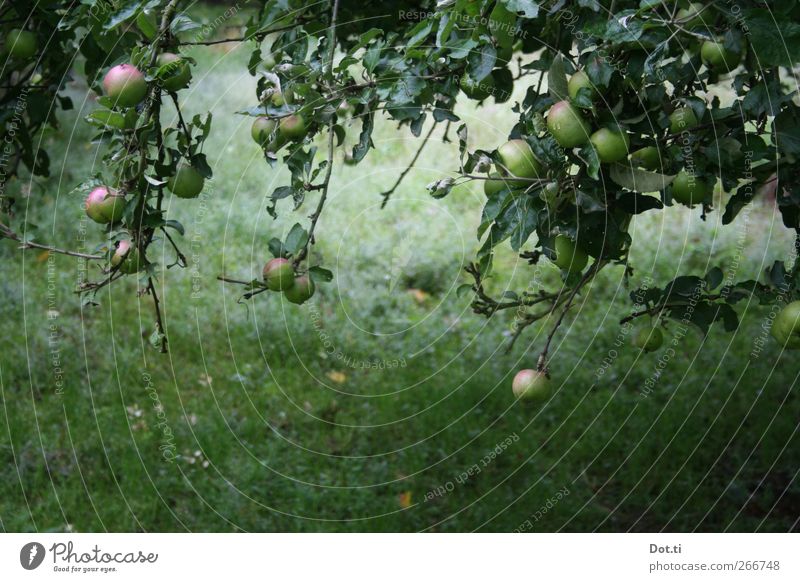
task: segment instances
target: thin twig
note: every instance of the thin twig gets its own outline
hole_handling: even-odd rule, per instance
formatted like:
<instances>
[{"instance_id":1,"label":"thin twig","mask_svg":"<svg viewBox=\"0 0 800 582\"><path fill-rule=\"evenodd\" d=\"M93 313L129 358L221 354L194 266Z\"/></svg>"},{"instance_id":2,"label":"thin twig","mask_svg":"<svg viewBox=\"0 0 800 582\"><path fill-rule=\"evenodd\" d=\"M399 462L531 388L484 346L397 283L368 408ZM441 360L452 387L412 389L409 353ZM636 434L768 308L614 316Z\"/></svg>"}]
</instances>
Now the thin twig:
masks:
<instances>
[{"instance_id":1,"label":"thin twig","mask_svg":"<svg viewBox=\"0 0 800 582\"><path fill-rule=\"evenodd\" d=\"M393 186L388 190L381 193L383 200L381 206L382 209L386 206L391 196L396 190L413 167L417 161L430 138L437 126L435 121L426 135L414 156L408 165L398 177Z\"/></svg>"},{"instance_id":2,"label":"thin twig","mask_svg":"<svg viewBox=\"0 0 800 582\"><path fill-rule=\"evenodd\" d=\"M161 347L160 349L161 353L168 353L168 342L163 323L159 300L152 277L148 277L148 288L153 300L155 314L156 316L156 326L161 339Z\"/></svg>"},{"instance_id":3,"label":"thin twig","mask_svg":"<svg viewBox=\"0 0 800 582\"><path fill-rule=\"evenodd\" d=\"M44 245L30 241L25 241L20 238L19 235L4 224L0 224L0 238L5 238L20 243L18 249L39 249L54 253L90 260L101 260L106 258L103 256L77 252L63 249L48 245Z\"/></svg>"},{"instance_id":4,"label":"thin twig","mask_svg":"<svg viewBox=\"0 0 800 582\"><path fill-rule=\"evenodd\" d=\"M335 143L335 118L331 117L328 126L328 155L325 175L322 184L320 199L315 211L311 216L311 224L309 228L307 241L301 250L293 260L293 265L296 269L307 256L310 245L314 244L314 233L328 195L333 166ZM333 66L336 44L336 39L335 35L338 15L339 0L333 0L331 23L329 31L329 51L326 75L329 85L333 80Z\"/></svg>"}]
</instances>

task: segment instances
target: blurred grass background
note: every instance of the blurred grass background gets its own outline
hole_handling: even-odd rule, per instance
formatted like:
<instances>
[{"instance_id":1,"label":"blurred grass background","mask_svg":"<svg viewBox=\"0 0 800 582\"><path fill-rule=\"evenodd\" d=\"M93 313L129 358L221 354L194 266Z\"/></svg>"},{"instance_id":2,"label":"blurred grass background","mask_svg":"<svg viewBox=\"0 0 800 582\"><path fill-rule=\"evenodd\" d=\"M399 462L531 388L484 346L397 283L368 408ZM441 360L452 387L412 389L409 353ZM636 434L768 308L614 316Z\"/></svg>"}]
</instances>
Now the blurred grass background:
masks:
<instances>
[{"instance_id":1,"label":"blurred grass background","mask_svg":"<svg viewBox=\"0 0 800 582\"><path fill-rule=\"evenodd\" d=\"M180 96L188 113L213 111L212 135L205 149L215 174L199 201L169 200L168 215L187 226L182 246L191 268L165 271L160 282L171 352L164 357L146 344L154 325L150 298L137 296L137 282L125 279L100 293L100 306L83 308L74 291L79 266L70 258L0 246L4 333L0 339L0 524L5 531L229 531L512 531L528 521L535 531L715 530L779 532L797 528L800 504L796 355L779 353L770 339L759 357L750 357L769 309L742 304L743 323L736 334L692 332L676 346L674 357L638 353L617 323L632 308L620 267L608 269L577 302L551 349L551 369L558 390L546 406L531 408L514 403L509 384L516 369L533 366L549 326L532 326L509 355L505 353L513 312L482 320L454 293L477 246L475 232L484 198L479 184L458 188L445 200L430 199L424 185L457 167L457 143L442 143L440 130L384 211L379 199L417 149L419 140L383 120L374 137L376 147L358 167L343 166L341 149L314 254L336 277L301 308L266 293L244 305L238 302L242 289L215 280L220 273L249 281L269 257L266 242L309 214L314 197L295 215L284 205L276 222L265 213L268 195L287 177L283 169L269 169L249 135L250 120L233 112L255 103L254 80L245 71L250 48L233 44L188 51L198 62L193 86ZM717 211L700 221L699 211L676 207L639 216L633 223L633 288L648 276L661 286L679 273L703 274L716 264L740 280L758 277L771 262L788 254L793 240L769 205L759 205L724 229ZM38 239L75 249L85 235L88 250L103 241L100 229L83 218L83 196L70 190L101 167L102 149L89 143L92 133L82 118L94 105L77 82L68 89L80 110L61 114L62 127L44 138L54 166L52 179L23 183L19 217L38 225ZM458 112L470 127L470 147L492 148L504 141L515 120L506 107L489 101L480 108L464 102ZM505 247L499 250L491 291L527 288L535 271ZM559 279L555 268L543 263L535 278L552 285ZM173 262L170 250L150 258L164 265Z\"/></svg>"}]
</instances>

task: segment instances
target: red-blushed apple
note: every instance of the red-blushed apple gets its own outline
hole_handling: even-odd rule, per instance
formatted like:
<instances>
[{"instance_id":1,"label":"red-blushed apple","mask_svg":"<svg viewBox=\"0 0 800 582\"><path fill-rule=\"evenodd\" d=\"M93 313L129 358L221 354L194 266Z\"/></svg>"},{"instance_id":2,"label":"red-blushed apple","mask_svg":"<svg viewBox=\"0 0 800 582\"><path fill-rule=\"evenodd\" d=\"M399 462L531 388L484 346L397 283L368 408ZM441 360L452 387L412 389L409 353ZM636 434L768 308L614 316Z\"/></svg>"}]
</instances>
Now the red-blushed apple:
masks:
<instances>
[{"instance_id":1,"label":"red-blushed apple","mask_svg":"<svg viewBox=\"0 0 800 582\"><path fill-rule=\"evenodd\" d=\"M108 71L103 80L103 86L106 93L112 100L115 105L123 107L131 107L136 105L142 101L145 97L147 92L147 85L143 74L135 66L128 64L122 64L114 67Z\"/></svg>"},{"instance_id":2,"label":"red-blushed apple","mask_svg":"<svg viewBox=\"0 0 800 582\"><path fill-rule=\"evenodd\" d=\"M291 262L283 258L274 258L267 262L264 267L262 272L264 281L269 289L275 291L284 291L293 286L295 281L294 272Z\"/></svg>"},{"instance_id":3,"label":"red-blushed apple","mask_svg":"<svg viewBox=\"0 0 800 582\"><path fill-rule=\"evenodd\" d=\"M515 376L512 383L512 392L518 400L532 402L543 402L551 395L551 382L545 372L531 369L522 369Z\"/></svg>"},{"instance_id":4,"label":"red-blushed apple","mask_svg":"<svg viewBox=\"0 0 800 582\"><path fill-rule=\"evenodd\" d=\"M115 251L112 256L111 261L112 267L118 267L118 271L127 274L133 274L138 272L146 265L146 260L142 260L138 251L129 240L123 240L118 242Z\"/></svg>"},{"instance_id":5,"label":"red-blushed apple","mask_svg":"<svg viewBox=\"0 0 800 582\"><path fill-rule=\"evenodd\" d=\"M281 118L279 122L279 133L282 138L291 141L302 139L306 134L307 130L305 120L301 114L295 114Z\"/></svg>"},{"instance_id":6,"label":"red-blushed apple","mask_svg":"<svg viewBox=\"0 0 800 582\"><path fill-rule=\"evenodd\" d=\"M95 222L103 224L117 221L122 218L126 203L124 195L113 189L106 186L98 186L91 191L87 197L85 203L85 208L87 216Z\"/></svg>"}]
</instances>

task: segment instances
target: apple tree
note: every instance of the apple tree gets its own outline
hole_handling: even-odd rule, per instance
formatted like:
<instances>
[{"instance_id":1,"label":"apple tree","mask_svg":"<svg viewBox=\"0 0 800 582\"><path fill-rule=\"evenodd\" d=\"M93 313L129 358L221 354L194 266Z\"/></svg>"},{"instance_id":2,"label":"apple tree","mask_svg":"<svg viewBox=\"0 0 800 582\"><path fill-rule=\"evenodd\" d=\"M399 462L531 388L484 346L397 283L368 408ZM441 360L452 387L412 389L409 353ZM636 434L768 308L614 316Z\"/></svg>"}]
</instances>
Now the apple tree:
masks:
<instances>
[{"instance_id":1,"label":"apple tree","mask_svg":"<svg viewBox=\"0 0 800 582\"><path fill-rule=\"evenodd\" d=\"M46 124L57 122L56 110L71 105L57 91L71 75L81 74L99 96L97 109L88 117L107 146L104 172L79 185L105 252L79 258L104 262L104 276L80 287L89 302L97 290L123 277L136 276L153 299L156 323L152 344L167 349L154 282L160 272L149 258L151 244L169 244L180 267L186 264L179 247L183 226L166 218L162 206L165 197L196 198L211 175L202 146L212 127L211 115L179 116L176 126L162 125L161 106L167 99L180 111L178 92L191 84L193 61L181 51L185 46L241 41L251 53L247 69L258 81L251 107L238 113L252 118L251 134L267 165L285 164L292 177L272 192L267 209L272 215L297 211L299 219L283 241L275 237L266 245L263 278L254 281L222 280L243 285L245 299L270 291L282 292L291 303L302 303L333 276L312 252L318 221L326 208L336 150L354 132L346 163L359 164L373 148L372 131L377 123L394 123L421 139L415 162L438 124L457 142L460 164L428 187L433 198L447 197L457 184L480 182L487 196L477 234L481 243L460 292L470 294L474 313L490 318L508 309L519 314L511 343L539 319L551 322L537 362L513 380L517 397L541 399L549 389L547 361L551 341L576 298L602 269L616 268L627 278L637 270L629 259L631 218L677 204L688 206L702 218L718 211L725 226L757 198L773 198L784 227L800 232L800 118L793 58L800 53L800 6L797 1L715 0L440 0L365 2L278 0L250 2L249 19L239 39L198 39L199 24L186 11L192 4L184 0L54 1L36 3L8 2L0 9L5 49L1 99L5 136L11 136L12 157L3 163L2 186L17 174L21 162L33 174L47 173L47 153L31 145ZM728 281L717 266L701 276L690 273L631 292L633 310L621 323L649 317L633 339L643 351L659 349L668 320L688 321L705 331L715 322L732 332L739 322L736 303L754 301L783 308L771 331L782 348L800 348L799 266L796 247L769 268L762 280ZM549 262L561 271L559 286L508 292L497 298L487 291L495 249L507 244L532 266ZM517 121L504 143L472 145L468 126L453 109L464 98L510 108ZM18 243L71 253L30 240L4 225L0 234ZM3 192L3 211L12 219L15 200ZM390 190L378 194L386 205L407 170ZM732 97L723 103L716 90L726 90ZM730 193L722 205L714 189Z\"/></svg>"}]
</instances>

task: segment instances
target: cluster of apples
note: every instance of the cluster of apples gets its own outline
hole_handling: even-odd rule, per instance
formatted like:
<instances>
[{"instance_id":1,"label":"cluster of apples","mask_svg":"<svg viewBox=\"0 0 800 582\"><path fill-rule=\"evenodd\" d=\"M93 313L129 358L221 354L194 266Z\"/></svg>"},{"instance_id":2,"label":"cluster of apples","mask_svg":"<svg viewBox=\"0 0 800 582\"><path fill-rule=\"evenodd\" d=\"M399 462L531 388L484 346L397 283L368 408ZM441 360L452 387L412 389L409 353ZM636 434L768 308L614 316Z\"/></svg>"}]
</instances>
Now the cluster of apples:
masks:
<instances>
[{"instance_id":1,"label":"cluster of apples","mask_svg":"<svg viewBox=\"0 0 800 582\"><path fill-rule=\"evenodd\" d=\"M299 275L295 275L291 262L283 258L275 258L267 262L263 269L263 279L268 289L275 291L282 292L288 301L295 304L302 304L314 295L315 289L315 285L309 274Z\"/></svg>"},{"instance_id":2,"label":"cluster of apples","mask_svg":"<svg viewBox=\"0 0 800 582\"><path fill-rule=\"evenodd\" d=\"M274 153L289 142L299 140L305 137L307 130L305 119L300 112L277 119L265 116L260 116L255 119L251 128L251 135L254 141L268 151Z\"/></svg>"},{"instance_id":3,"label":"cluster of apples","mask_svg":"<svg viewBox=\"0 0 800 582\"><path fill-rule=\"evenodd\" d=\"M112 101L114 107L129 108L138 106L147 96L147 84L144 74L134 65L125 63L112 67L107 73L102 82L105 93ZM187 87L191 81L191 72L188 62L173 53L166 52L159 55L156 62L160 70L159 84L162 88L171 92L176 92ZM190 164L181 160L174 175L169 178L167 185L170 191L180 198L197 198L204 187L204 178L200 172Z\"/></svg>"},{"instance_id":4,"label":"cluster of apples","mask_svg":"<svg viewBox=\"0 0 800 582\"><path fill-rule=\"evenodd\" d=\"M484 181L484 191L488 198L507 187L513 189L522 189L530 185L534 179L546 179L546 172L541 162L537 159L528 142L522 139L512 139L499 147L496 152L500 162L498 172L490 172L488 179ZM588 262L588 255L579 244L567 235L559 234L554 241L554 256L553 261L558 267L570 273L579 273L585 268ZM552 182L545 185L542 189L542 197L550 199L557 195L558 183Z\"/></svg>"}]
</instances>

